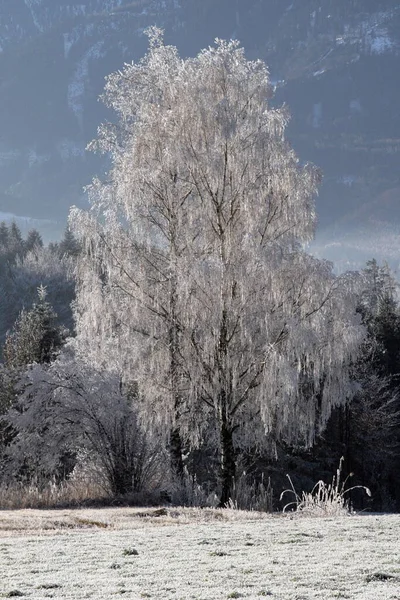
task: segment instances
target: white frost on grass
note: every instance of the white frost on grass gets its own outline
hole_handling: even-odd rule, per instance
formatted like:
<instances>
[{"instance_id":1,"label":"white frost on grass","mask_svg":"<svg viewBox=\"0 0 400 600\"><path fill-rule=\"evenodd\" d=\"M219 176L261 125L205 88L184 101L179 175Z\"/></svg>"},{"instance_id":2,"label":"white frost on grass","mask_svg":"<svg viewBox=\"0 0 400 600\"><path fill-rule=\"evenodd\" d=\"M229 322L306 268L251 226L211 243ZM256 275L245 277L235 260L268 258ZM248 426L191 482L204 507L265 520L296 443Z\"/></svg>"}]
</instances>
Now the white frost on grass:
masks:
<instances>
[{"instance_id":1,"label":"white frost on grass","mask_svg":"<svg viewBox=\"0 0 400 600\"><path fill-rule=\"evenodd\" d=\"M3 536L0 545L0 596L9 597L14 590L37 600L50 596L59 600L84 598L109 599L122 594L128 599L151 598L166 600L224 600L228 598L245 598L252 600L267 596L278 600L347 598L363 600L386 600L397 597L400 583L400 519L396 515L364 516L320 519L246 514L233 521L221 511L209 522L201 520L201 510L193 523L160 517L160 526L129 514L127 509L120 509L126 516L120 529L115 510L73 512L77 528L63 527L66 511L62 511L57 531Z\"/></svg>"}]
</instances>

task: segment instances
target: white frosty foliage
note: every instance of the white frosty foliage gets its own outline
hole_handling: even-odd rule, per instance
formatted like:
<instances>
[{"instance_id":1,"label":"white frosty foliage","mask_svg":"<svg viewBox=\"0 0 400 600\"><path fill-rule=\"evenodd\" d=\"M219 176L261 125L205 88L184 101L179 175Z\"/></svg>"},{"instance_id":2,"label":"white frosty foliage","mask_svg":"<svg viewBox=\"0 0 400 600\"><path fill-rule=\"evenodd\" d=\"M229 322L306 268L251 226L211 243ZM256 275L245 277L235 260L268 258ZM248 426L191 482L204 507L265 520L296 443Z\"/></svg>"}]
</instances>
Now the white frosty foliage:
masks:
<instances>
[{"instance_id":1,"label":"white frosty foliage","mask_svg":"<svg viewBox=\"0 0 400 600\"><path fill-rule=\"evenodd\" d=\"M132 394L121 385L121 380L117 375L89 368L75 356L71 344L66 346L60 357L49 366L37 364L31 365L20 379L21 392L17 404L7 415L8 422L16 428L17 433L8 451L10 460L7 470L15 471L16 465L26 463L37 469L37 474L54 473L64 451L88 455L89 461L101 468L98 475L103 480L104 488L113 493L122 493L118 486L118 480L125 473L128 477L127 483L137 491L150 485L152 479L158 471L159 461L161 457L160 446L138 422Z\"/></svg>"},{"instance_id":2,"label":"white frosty foliage","mask_svg":"<svg viewBox=\"0 0 400 600\"><path fill-rule=\"evenodd\" d=\"M313 238L315 221L314 200L320 174L310 165L301 166L283 137L288 120L287 110L269 107L270 86L267 68L262 61L249 62L236 42L216 40L216 46L204 50L194 59L181 60L175 47L163 46L161 31L150 29L150 50L144 59L108 77L104 99L118 114L119 124L102 126L92 148L111 154L113 165L106 182L95 180L90 188L91 212L72 210L71 221L86 250L78 268L77 329L81 351L98 365L110 365L128 379L135 379L156 418L175 418L195 443L210 423L217 436L225 429L235 436L235 444L265 444L265 437L312 443L317 428L325 424L333 405L344 402L350 390L347 372L362 333L354 313L355 301L346 280L334 277L329 263L316 260L302 251L302 245Z\"/></svg>"}]
</instances>

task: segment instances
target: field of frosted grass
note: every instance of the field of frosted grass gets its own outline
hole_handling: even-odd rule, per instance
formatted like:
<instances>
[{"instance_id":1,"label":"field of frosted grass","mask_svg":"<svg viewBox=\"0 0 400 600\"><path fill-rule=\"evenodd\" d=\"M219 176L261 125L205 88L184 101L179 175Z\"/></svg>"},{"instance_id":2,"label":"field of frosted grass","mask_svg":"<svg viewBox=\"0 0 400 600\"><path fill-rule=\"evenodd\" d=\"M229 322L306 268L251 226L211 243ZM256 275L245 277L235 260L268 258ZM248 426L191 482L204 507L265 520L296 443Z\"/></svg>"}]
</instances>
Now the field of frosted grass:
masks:
<instances>
[{"instance_id":1,"label":"field of frosted grass","mask_svg":"<svg viewBox=\"0 0 400 600\"><path fill-rule=\"evenodd\" d=\"M25 597L33 599L110 599L121 596L127 599L221 600L230 598L296 600L346 598L367 600L400 599L400 515L368 515L328 518L314 518L204 509L161 509L160 514L152 509L119 509L43 511L29 510L0 512L0 597Z\"/></svg>"}]
</instances>

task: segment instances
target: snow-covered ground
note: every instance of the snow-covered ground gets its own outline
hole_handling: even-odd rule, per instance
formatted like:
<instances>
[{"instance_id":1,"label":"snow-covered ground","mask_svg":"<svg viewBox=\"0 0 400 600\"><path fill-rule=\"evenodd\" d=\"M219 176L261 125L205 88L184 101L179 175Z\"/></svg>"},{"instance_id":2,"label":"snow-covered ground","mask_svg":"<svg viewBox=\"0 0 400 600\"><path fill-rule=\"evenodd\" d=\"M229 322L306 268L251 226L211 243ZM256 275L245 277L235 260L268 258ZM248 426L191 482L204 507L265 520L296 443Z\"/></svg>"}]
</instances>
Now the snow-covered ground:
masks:
<instances>
[{"instance_id":1,"label":"snow-covered ground","mask_svg":"<svg viewBox=\"0 0 400 600\"><path fill-rule=\"evenodd\" d=\"M84 511L30 511L2 512L0 516L0 597L53 598L61 600L90 598L109 600L120 595L132 599L150 598L164 600L224 600L229 598L299 600L346 598L365 600L394 600L400 598L400 517L396 515L367 515L336 518L299 518L291 516L204 510L187 512L171 509L164 510L165 514L149 517L145 511L139 516L137 509L108 509Z\"/></svg>"}]
</instances>

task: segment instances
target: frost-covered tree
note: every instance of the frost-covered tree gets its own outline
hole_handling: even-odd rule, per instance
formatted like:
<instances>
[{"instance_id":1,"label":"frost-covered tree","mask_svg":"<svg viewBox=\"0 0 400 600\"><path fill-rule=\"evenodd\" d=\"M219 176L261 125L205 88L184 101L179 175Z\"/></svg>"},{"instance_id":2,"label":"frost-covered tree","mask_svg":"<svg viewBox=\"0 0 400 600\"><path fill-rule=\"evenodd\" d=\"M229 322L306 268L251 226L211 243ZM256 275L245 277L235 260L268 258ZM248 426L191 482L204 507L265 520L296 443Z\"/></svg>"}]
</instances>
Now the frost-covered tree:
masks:
<instances>
[{"instance_id":1,"label":"frost-covered tree","mask_svg":"<svg viewBox=\"0 0 400 600\"><path fill-rule=\"evenodd\" d=\"M7 334L3 351L4 365L0 365L0 451L11 444L14 438L18 436L18 432L9 420L9 412L16 404L23 387L22 381L24 380L27 367L33 363L48 365L55 359L65 342L67 330L56 322L57 316L52 307L46 300L46 289L41 285L38 290L38 300L30 310L22 310L13 327Z\"/></svg>"},{"instance_id":2,"label":"frost-covered tree","mask_svg":"<svg viewBox=\"0 0 400 600\"><path fill-rule=\"evenodd\" d=\"M4 365L1 365L0 374L0 415L5 415L16 399L18 385L23 373L28 365L34 363L48 364L55 359L65 341L67 330L56 322L57 316L52 307L46 300L46 290L42 285L38 290L38 300L30 310L22 310L17 319L12 329L7 333L3 351ZM4 428L9 431L8 425Z\"/></svg>"},{"instance_id":3,"label":"frost-covered tree","mask_svg":"<svg viewBox=\"0 0 400 600\"><path fill-rule=\"evenodd\" d=\"M359 309L364 321L368 322L371 318L375 317L380 309L381 305L385 298L392 301L396 298L396 282L387 264L382 266L377 263L376 259L368 260L365 267L361 272L362 278L362 291L360 296Z\"/></svg>"},{"instance_id":4,"label":"frost-covered tree","mask_svg":"<svg viewBox=\"0 0 400 600\"><path fill-rule=\"evenodd\" d=\"M48 248L42 248L38 245L30 251L21 259L16 258L12 261L3 258L2 249L0 243L0 348L4 344L6 332L12 328L22 309L31 307L37 299L37 290L40 285L45 286L47 293L47 299L54 309L58 316L58 324L63 323L72 331L72 322L71 303L74 297L74 285L73 276L74 258L66 256L60 257Z\"/></svg>"},{"instance_id":5,"label":"frost-covered tree","mask_svg":"<svg viewBox=\"0 0 400 600\"><path fill-rule=\"evenodd\" d=\"M118 124L101 126L94 148L111 154L112 167L105 182L95 180L90 188L91 212L72 210L71 222L85 249L78 270L77 330L80 347L96 361L119 369L125 379L136 379L149 411L170 424L171 430L195 445L209 435L219 452L221 505L229 500L238 449L271 446L279 438L291 443L312 444L317 430L325 425L333 405L344 402L349 393L348 366L355 357L361 333L349 277L335 278L330 265L306 254L302 246L312 239L315 223L314 198L320 175L311 165L302 165L283 137L288 120L286 109L273 109L268 102L271 93L266 66L262 61L249 62L237 43L217 40L215 46L204 50L194 59L181 60L175 48L163 44L161 31L153 28L149 31L150 49L144 59L108 77L104 99L118 114Z\"/></svg>"},{"instance_id":6,"label":"frost-covered tree","mask_svg":"<svg viewBox=\"0 0 400 600\"><path fill-rule=\"evenodd\" d=\"M22 310L12 330L7 334L4 352L5 366L10 369L22 368L32 363L50 363L56 356L65 341L66 335L66 329L56 323L57 316L52 307L46 300L47 291L41 285L38 289L38 300L29 311Z\"/></svg>"}]
</instances>

